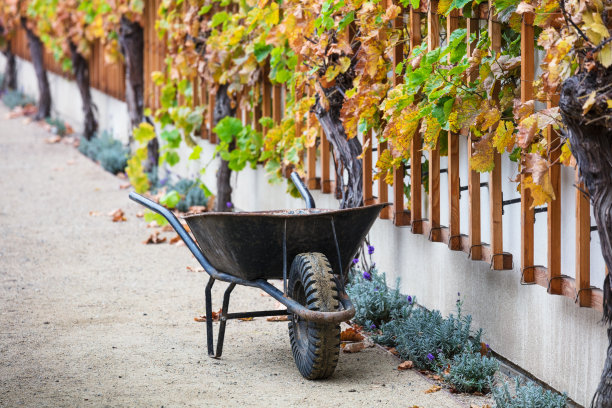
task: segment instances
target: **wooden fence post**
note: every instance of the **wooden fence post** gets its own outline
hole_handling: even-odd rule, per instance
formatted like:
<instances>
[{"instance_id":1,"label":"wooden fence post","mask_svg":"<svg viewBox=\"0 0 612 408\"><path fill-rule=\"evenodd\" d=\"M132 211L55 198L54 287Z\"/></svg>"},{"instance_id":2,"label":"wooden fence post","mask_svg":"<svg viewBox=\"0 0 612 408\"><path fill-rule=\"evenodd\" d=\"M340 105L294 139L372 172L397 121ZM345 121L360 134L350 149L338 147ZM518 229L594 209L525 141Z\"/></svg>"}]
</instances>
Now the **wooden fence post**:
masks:
<instances>
[{"instance_id":1,"label":"wooden fence post","mask_svg":"<svg viewBox=\"0 0 612 408\"><path fill-rule=\"evenodd\" d=\"M440 158L439 145L437 142L435 147L430 149L429 154L429 240L436 242L441 242L440 217ZM429 6L427 13L427 21L428 33L427 38L429 52L439 47L440 36L439 23L439 17L437 13L438 2L435 0L431 0Z\"/></svg>"},{"instance_id":2,"label":"wooden fence post","mask_svg":"<svg viewBox=\"0 0 612 408\"><path fill-rule=\"evenodd\" d=\"M459 134L450 131L447 133L448 141L448 169L447 173L448 177L449 217L449 240L448 245L451 250L462 250L461 240L460 221L460 189L459 166ZM446 36L448 42L453 31L459 28L459 10L453 10L447 18Z\"/></svg>"},{"instance_id":3,"label":"wooden fence post","mask_svg":"<svg viewBox=\"0 0 612 408\"><path fill-rule=\"evenodd\" d=\"M411 166L410 170L411 178L411 228L413 233L418 234L423 234L422 200L421 196L422 186L421 162L422 154L422 142L420 132L417 128L412 139L410 148L411 156ZM422 40L421 35L421 27L420 23L421 17L419 11L411 7L409 11L409 24L410 46L411 52L416 47L420 46Z\"/></svg>"}]
</instances>

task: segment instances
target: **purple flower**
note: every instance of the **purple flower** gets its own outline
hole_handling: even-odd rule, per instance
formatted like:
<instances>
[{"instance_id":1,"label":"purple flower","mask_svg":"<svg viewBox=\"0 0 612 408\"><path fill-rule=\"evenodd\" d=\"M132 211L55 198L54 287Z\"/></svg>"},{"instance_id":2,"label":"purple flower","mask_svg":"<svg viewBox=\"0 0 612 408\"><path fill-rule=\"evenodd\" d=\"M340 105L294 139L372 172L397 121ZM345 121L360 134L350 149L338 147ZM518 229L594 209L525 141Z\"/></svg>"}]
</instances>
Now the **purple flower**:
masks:
<instances>
[{"instance_id":1,"label":"purple flower","mask_svg":"<svg viewBox=\"0 0 612 408\"><path fill-rule=\"evenodd\" d=\"M433 361L435 358L433 354L429 353L428 352L427 357L429 361Z\"/></svg>"},{"instance_id":2,"label":"purple flower","mask_svg":"<svg viewBox=\"0 0 612 408\"><path fill-rule=\"evenodd\" d=\"M457 296L460 297L460 292L459 293L458 291Z\"/></svg>"},{"instance_id":3,"label":"purple flower","mask_svg":"<svg viewBox=\"0 0 612 408\"><path fill-rule=\"evenodd\" d=\"M358 258L354 258L352 262L354 263L352 264L356 264L360 261L359 260Z\"/></svg>"},{"instance_id":4,"label":"purple flower","mask_svg":"<svg viewBox=\"0 0 612 408\"><path fill-rule=\"evenodd\" d=\"M375 287L374 291L379 291L379 288L377 287Z\"/></svg>"},{"instance_id":5,"label":"purple flower","mask_svg":"<svg viewBox=\"0 0 612 408\"><path fill-rule=\"evenodd\" d=\"M228 202L230 201L226 202L226 207L228 208L232 208L233 206L232 202Z\"/></svg>"},{"instance_id":6,"label":"purple flower","mask_svg":"<svg viewBox=\"0 0 612 408\"><path fill-rule=\"evenodd\" d=\"M371 324L370 327L371 330L375 330L376 329L376 325L375 324Z\"/></svg>"},{"instance_id":7,"label":"purple flower","mask_svg":"<svg viewBox=\"0 0 612 408\"><path fill-rule=\"evenodd\" d=\"M371 255L373 254L375 249L374 246L370 245L368 245L368 254Z\"/></svg>"},{"instance_id":8,"label":"purple flower","mask_svg":"<svg viewBox=\"0 0 612 408\"><path fill-rule=\"evenodd\" d=\"M366 271L364 271L363 274L363 278L366 280L370 281L371 279L372 278L370 273Z\"/></svg>"},{"instance_id":9,"label":"purple flower","mask_svg":"<svg viewBox=\"0 0 612 408\"><path fill-rule=\"evenodd\" d=\"M406 299L409 304L412 304L413 299L412 298L409 294Z\"/></svg>"},{"instance_id":10,"label":"purple flower","mask_svg":"<svg viewBox=\"0 0 612 408\"><path fill-rule=\"evenodd\" d=\"M489 349L489 347L490 349L489 344L485 344L486 348Z\"/></svg>"}]
</instances>

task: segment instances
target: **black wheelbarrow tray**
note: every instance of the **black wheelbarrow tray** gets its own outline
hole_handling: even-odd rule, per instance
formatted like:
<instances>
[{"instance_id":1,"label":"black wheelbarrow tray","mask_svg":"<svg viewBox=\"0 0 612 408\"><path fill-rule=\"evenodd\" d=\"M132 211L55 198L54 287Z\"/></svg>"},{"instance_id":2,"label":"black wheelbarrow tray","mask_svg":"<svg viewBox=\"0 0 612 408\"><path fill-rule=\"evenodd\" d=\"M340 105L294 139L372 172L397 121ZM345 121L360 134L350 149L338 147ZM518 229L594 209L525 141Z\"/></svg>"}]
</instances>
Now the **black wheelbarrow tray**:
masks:
<instances>
[{"instance_id":1,"label":"black wheelbarrow tray","mask_svg":"<svg viewBox=\"0 0 612 408\"><path fill-rule=\"evenodd\" d=\"M355 314L355 309L344 289L345 280L351 264L365 237L380 212L388 203L341 210L329 210L315 209L313 199L297 174L293 173L292 178L306 202L307 209L264 212L203 213L184 217L198 244L192 238L173 213L162 206L134 192L130 193L131 199L163 216L176 231L210 277L206 289L206 319L208 355L218 359L222 353L225 328L228 319L289 315L289 334L294 359L301 374L308 379L328 378L335 370L340 348L340 322L350 320ZM237 313L228 313L230 295L237 284L259 288L285 306L287 310L272 310ZM213 346L213 322L211 290L216 279L230 283L224 294L216 352ZM270 283L269 279L283 279L283 293Z\"/></svg>"}]
</instances>

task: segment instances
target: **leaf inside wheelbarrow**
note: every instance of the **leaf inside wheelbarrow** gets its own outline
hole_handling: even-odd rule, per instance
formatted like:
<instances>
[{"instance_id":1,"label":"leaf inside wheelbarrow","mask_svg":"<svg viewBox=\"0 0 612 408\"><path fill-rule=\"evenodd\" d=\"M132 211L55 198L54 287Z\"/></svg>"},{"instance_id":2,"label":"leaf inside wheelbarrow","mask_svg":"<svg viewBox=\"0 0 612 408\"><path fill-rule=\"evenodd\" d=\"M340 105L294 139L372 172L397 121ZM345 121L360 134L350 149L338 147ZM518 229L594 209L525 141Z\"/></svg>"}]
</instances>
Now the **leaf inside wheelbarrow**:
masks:
<instances>
[{"instance_id":1,"label":"leaf inside wheelbarrow","mask_svg":"<svg viewBox=\"0 0 612 408\"><path fill-rule=\"evenodd\" d=\"M216 270L248 280L265 279L281 279L283 272L283 239L286 230L287 266L289 270L292 261L297 254L309 252L320 252L326 255L335 273L339 274L340 270L333 229L335 229L343 271L347 272L351 262L369 230L382 208L389 204L379 204L368 206L339 210L292 210L269 212L207 213L184 217L204 255Z\"/></svg>"}]
</instances>

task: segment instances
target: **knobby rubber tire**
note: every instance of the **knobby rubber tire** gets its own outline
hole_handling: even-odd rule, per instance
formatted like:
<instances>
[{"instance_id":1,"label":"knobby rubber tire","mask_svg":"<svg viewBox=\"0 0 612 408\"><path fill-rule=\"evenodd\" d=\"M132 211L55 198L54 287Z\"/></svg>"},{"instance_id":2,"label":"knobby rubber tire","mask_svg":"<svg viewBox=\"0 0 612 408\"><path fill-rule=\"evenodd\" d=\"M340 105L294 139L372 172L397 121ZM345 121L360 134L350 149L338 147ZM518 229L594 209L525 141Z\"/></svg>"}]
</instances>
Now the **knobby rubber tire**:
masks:
<instances>
[{"instance_id":1,"label":"knobby rubber tire","mask_svg":"<svg viewBox=\"0 0 612 408\"><path fill-rule=\"evenodd\" d=\"M317 323L303 320L296 315L292 315L289 324L289 332L292 351L296 365L303 377L310 380L327 378L332 375L337 365L340 347L340 325L333 323ZM323 253L301 253L295 257L291 266L289 280L289 295L295 300L312 310L327 312L337 311L340 305L338 285L329 262Z\"/></svg>"}]
</instances>

